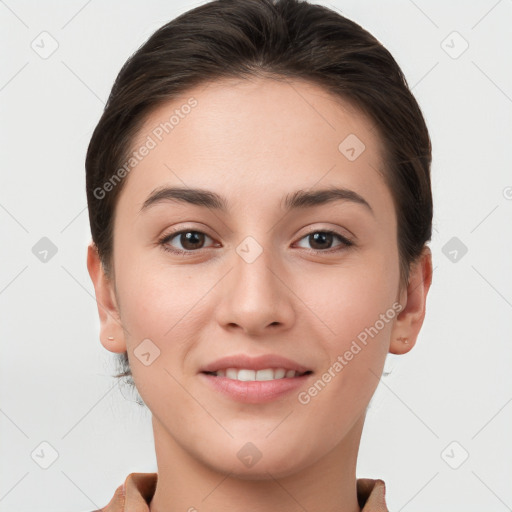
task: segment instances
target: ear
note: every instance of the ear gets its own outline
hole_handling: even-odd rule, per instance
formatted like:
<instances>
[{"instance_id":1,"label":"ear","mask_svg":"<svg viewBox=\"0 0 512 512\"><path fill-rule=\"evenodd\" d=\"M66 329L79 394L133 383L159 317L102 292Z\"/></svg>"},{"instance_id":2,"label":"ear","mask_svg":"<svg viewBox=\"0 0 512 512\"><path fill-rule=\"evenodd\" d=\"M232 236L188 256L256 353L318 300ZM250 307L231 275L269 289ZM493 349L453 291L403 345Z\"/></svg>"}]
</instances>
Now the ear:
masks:
<instances>
[{"instance_id":1,"label":"ear","mask_svg":"<svg viewBox=\"0 0 512 512\"><path fill-rule=\"evenodd\" d=\"M100 321L100 340L103 346L108 350L112 352L119 353L126 351L126 345L124 332L121 321L116 298L114 291L114 285L111 279L105 273L104 268L99 257L95 244L91 242L88 247L87 260L87 268L95 289L96 300L97 304ZM108 340L110 336L114 340Z\"/></svg>"},{"instance_id":2,"label":"ear","mask_svg":"<svg viewBox=\"0 0 512 512\"><path fill-rule=\"evenodd\" d=\"M432 256L430 248L425 246L419 259L411 266L407 288L403 290L400 295L400 303L403 308L397 317L392 331L389 352L393 354L403 354L408 352L415 345L418 335L423 323L426 310L426 299L432 280Z\"/></svg>"}]
</instances>

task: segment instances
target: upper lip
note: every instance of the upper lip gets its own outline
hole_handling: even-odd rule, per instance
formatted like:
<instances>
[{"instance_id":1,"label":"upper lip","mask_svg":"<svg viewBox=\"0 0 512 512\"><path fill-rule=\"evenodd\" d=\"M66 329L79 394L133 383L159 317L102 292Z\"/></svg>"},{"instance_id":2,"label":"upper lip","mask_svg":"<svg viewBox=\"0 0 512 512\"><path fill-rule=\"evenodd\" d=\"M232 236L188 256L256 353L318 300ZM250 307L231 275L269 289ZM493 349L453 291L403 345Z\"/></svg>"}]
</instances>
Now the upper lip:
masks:
<instances>
[{"instance_id":1,"label":"upper lip","mask_svg":"<svg viewBox=\"0 0 512 512\"><path fill-rule=\"evenodd\" d=\"M253 357L243 354L238 354L224 357L216 360L204 366L199 370L202 372L214 372L229 368L260 370L271 368L282 368L288 370L294 370L300 373L312 370L290 359L274 354L270 354Z\"/></svg>"}]
</instances>

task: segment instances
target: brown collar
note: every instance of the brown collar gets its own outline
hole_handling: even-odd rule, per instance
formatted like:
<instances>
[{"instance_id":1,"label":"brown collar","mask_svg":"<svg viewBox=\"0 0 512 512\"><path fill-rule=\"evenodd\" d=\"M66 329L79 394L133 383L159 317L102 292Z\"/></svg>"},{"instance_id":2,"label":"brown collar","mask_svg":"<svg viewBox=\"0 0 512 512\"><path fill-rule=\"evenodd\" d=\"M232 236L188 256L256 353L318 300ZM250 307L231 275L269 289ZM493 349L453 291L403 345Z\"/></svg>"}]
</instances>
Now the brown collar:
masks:
<instances>
[{"instance_id":1,"label":"brown collar","mask_svg":"<svg viewBox=\"0 0 512 512\"><path fill-rule=\"evenodd\" d=\"M130 473L126 478L124 484L118 487L110 502L105 507L93 512L149 512L149 504L154 494L158 477L157 473ZM361 512L389 512L385 500L385 482L379 479L359 478L357 481L357 497L359 505L362 509Z\"/></svg>"}]
</instances>

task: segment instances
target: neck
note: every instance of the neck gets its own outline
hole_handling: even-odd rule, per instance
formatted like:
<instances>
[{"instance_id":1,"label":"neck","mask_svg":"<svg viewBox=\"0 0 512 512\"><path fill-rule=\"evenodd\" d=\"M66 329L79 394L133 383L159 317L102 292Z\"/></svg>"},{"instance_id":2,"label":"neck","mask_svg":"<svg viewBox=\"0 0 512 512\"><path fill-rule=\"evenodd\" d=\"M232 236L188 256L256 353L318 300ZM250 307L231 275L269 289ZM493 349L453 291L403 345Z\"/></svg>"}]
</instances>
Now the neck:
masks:
<instances>
[{"instance_id":1,"label":"neck","mask_svg":"<svg viewBox=\"0 0 512 512\"><path fill-rule=\"evenodd\" d=\"M155 492L150 504L150 512L198 511L205 512L217 512L221 510L248 510L255 512L356 512L361 510L358 504L356 486L356 464L359 445L364 419L364 414L335 448L326 455L298 472L279 478L274 478L269 470L267 476L257 480L239 478L233 473L221 473L203 463L186 451L173 439L158 420L153 415L153 425L158 472L158 478Z\"/></svg>"}]
</instances>

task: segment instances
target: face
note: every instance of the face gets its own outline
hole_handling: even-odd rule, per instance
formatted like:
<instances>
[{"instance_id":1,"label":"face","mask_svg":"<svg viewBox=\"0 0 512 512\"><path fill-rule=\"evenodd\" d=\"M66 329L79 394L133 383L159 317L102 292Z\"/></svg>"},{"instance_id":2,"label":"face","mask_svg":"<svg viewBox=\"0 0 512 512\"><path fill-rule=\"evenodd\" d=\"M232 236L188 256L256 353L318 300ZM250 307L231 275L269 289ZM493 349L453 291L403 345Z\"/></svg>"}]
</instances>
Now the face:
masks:
<instances>
[{"instance_id":1,"label":"face","mask_svg":"<svg viewBox=\"0 0 512 512\"><path fill-rule=\"evenodd\" d=\"M136 138L134 151L145 145L150 148L128 175L116 207L114 238L115 305L123 331L116 334L117 352L128 351L132 373L139 392L152 413L156 433L170 445L213 469L251 478L288 475L336 452L361 422L382 370L403 296L399 292L399 264L397 244L397 222L392 197L382 177L382 150L374 125L360 113L316 85L299 81L290 82L261 79L220 81L201 86L153 111ZM258 456L262 456L254 467L240 462L247 456ZM155 191L178 187L184 190L178 199L176 193ZM211 193L200 201L192 189ZM337 194L317 194L322 190L342 190Z\"/></svg>"}]
</instances>

